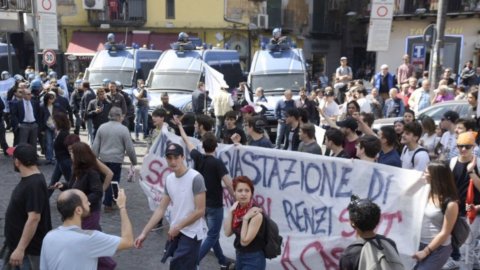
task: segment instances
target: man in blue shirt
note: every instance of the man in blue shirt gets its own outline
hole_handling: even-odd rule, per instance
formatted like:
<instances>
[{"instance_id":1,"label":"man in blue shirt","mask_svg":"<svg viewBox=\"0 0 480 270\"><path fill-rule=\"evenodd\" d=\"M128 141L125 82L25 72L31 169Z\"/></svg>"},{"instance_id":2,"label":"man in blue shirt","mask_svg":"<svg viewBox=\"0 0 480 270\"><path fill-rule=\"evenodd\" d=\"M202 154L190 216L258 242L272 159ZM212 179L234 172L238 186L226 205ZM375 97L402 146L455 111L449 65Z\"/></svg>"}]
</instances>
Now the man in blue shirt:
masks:
<instances>
[{"instance_id":1,"label":"man in blue shirt","mask_svg":"<svg viewBox=\"0 0 480 270\"><path fill-rule=\"evenodd\" d=\"M401 168L402 166L400 156L396 150L397 136L393 127L389 126L383 126L378 133L380 139L381 145L381 150L379 154L377 162L383 164L397 167Z\"/></svg>"}]
</instances>

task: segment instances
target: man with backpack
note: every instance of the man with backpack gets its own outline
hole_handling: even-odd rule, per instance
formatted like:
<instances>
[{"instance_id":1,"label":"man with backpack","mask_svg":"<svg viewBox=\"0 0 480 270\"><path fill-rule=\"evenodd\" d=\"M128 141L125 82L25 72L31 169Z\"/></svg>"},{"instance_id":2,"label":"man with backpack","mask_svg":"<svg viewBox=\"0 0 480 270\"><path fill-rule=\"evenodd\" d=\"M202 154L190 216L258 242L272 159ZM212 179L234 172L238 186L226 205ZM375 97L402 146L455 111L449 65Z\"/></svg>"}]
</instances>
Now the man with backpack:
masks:
<instances>
[{"instance_id":1,"label":"man with backpack","mask_svg":"<svg viewBox=\"0 0 480 270\"><path fill-rule=\"evenodd\" d=\"M419 145L418 141L422 134L422 126L416 121L409 123L404 126L404 131L401 138L401 144L405 145L403 149L401 154L402 168L407 169L414 169L418 171L424 171L429 163L430 162L430 158L427 150Z\"/></svg>"},{"instance_id":2,"label":"man with backpack","mask_svg":"<svg viewBox=\"0 0 480 270\"><path fill-rule=\"evenodd\" d=\"M355 229L358 239L346 248L340 258L339 269L344 270L371 269L380 269L399 270L404 268L397 250L395 242L391 239L375 233L375 229L380 221L381 211L378 205L374 203L369 199L359 199L357 196L353 195L347 209L348 209L351 226Z\"/></svg>"}]
</instances>

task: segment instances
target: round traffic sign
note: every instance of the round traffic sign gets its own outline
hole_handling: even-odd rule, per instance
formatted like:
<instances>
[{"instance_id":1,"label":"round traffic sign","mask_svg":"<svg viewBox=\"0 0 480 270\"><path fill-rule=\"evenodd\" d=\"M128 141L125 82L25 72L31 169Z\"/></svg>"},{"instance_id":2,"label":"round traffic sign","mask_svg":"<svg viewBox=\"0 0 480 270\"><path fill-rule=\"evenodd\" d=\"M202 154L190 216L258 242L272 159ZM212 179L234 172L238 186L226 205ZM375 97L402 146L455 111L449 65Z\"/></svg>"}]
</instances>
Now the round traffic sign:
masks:
<instances>
[{"instance_id":1,"label":"round traffic sign","mask_svg":"<svg viewBox=\"0 0 480 270\"><path fill-rule=\"evenodd\" d=\"M376 12L379 17L384 17L388 14L388 10L386 6L380 6L378 7Z\"/></svg>"},{"instance_id":2,"label":"round traffic sign","mask_svg":"<svg viewBox=\"0 0 480 270\"><path fill-rule=\"evenodd\" d=\"M45 50L43 53L43 60L46 65L51 66L55 64L56 62L56 55L54 51L52 50Z\"/></svg>"},{"instance_id":3,"label":"round traffic sign","mask_svg":"<svg viewBox=\"0 0 480 270\"><path fill-rule=\"evenodd\" d=\"M51 0L42 0L42 3L41 4L43 9L47 11L48 11L52 8L52 4Z\"/></svg>"}]
</instances>

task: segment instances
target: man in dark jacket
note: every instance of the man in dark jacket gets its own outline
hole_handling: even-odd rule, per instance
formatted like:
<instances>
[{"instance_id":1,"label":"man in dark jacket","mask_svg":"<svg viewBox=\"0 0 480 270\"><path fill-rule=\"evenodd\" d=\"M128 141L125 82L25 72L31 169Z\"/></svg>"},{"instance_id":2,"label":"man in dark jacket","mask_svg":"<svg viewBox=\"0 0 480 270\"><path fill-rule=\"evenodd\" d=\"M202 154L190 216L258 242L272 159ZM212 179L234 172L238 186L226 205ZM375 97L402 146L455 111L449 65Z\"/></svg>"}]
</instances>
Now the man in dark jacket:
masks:
<instances>
[{"instance_id":1,"label":"man in dark jacket","mask_svg":"<svg viewBox=\"0 0 480 270\"><path fill-rule=\"evenodd\" d=\"M99 88L97 91L97 99L91 100L87 108L87 118L92 119L93 129L93 140L99 127L104 123L109 121L108 115L110 110L112 106L111 102L106 98L106 94L104 88Z\"/></svg>"},{"instance_id":2,"label":"man in dark jacket","mask_svg":"<svg viewBox=\"0 0 480 270\"><path fill-rule=\"evenodd\" d=\"M286 126L284 134L284 144L283 148L284 150L288 150L297 151L300 143L299 132L300 128L300 124L299 120L300 116L299 112L296 108L292 108L287 110L285 114L286 118Z\"/></svg>"},{"instance_id":3,"label":"man in dark jacket","mask_svg":"<svg viewBox=\"0 0 480 270\"><path fill-rule=\"evenodd\" d=\"M90 145L93 145L93 128L92 119L87 117L87 108L90 102L96 98L96 94L95 93L90 87L90 85L88 81L84 81L82 84L81 88L84 90L84 94L81 100L80 105L80 115L85 122L86 122L86 126L88 134L88 137Z\"/></svg>"},{"instance_id":4,"label":"man in dark jacket","mask_svg":"<svg viewBox=\"0 0 480 270\"><path fill-rule=\"evenodd\" d=\"M70 98L70 106L75 117L74 134L79 134L80 127L82 122L82 118L80 114L81 108L81 101L84 94L85 93L83 87L81 87L80 82L81 84L81 80L77 80L75 84L76 86Z\"/></svg>"},{"instance_id":5,"label":"man in dark jacket","mask_svg":"<svg viewBox=\"0 0 480 270\"><path fill-rule=\"evenodd\" d=\"M197 89L192 93L192 104L193 110L196 115L201 114L203 114L205 110L205 106L207 102L212 100L206 95L205 87L203 82L199 82L198 85Z\"/></svg>"},{"instance_id":6,"label":"man in dark jacket","mask_svg":"<svg viewBox=\"0 0 480 270\"><path fill-rule=\"evenodd\" d=\"M38 102L32 99L32 94L30 89L25 89L25 87L20 87L24 92L23 100L16 102L14 106L10 108L11 114L12 126L18 128L19 143L28 143L36 148L38 135L39 121L41 116L40 109Z\"/></svg>"}]
</instances>

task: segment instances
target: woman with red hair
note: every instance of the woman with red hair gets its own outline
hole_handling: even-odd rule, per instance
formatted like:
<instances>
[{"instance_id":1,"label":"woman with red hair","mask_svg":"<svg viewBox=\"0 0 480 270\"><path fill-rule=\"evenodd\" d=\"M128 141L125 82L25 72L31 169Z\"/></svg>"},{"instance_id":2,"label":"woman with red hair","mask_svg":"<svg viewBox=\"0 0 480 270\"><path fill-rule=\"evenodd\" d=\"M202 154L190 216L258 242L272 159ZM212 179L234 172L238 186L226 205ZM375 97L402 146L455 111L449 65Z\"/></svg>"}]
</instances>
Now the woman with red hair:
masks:
<instances>
[{"instance_id":1,"label":"woman with red hair","mask_svg":"<svg viewBox=\"0 0 480 270\"><path fill-rule=\"evenodd\" d=\"M225 235L228 237L235 233L234 246L236 250L236 259L235 266L237 270L248 269L256 269L261 270L266 268L266 261L263 249L265 245L265 241L264 237L265 231L264 219L262 213L262 209L256 206L253 200L254 188L253 182L247 176L240 176L233 179L233 184L234 194L236 201L231 207L224 224Z\"/></svg>"}]
</instances>

